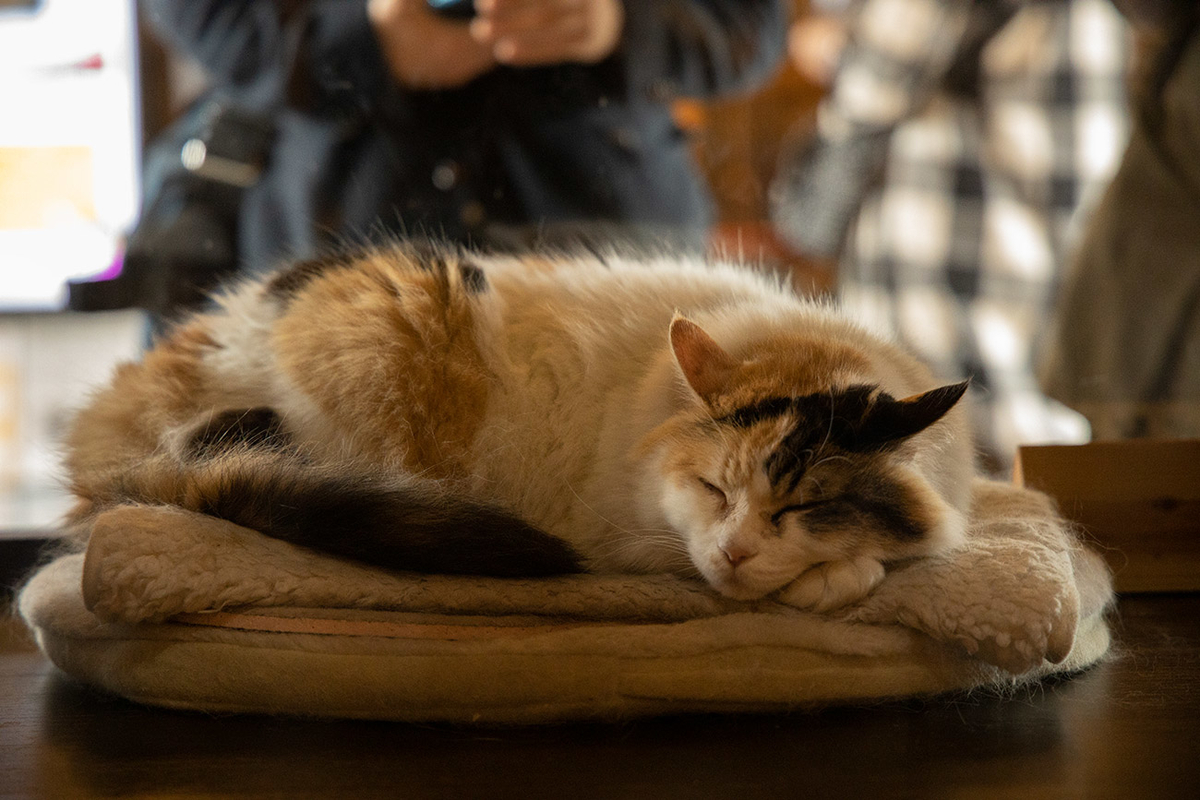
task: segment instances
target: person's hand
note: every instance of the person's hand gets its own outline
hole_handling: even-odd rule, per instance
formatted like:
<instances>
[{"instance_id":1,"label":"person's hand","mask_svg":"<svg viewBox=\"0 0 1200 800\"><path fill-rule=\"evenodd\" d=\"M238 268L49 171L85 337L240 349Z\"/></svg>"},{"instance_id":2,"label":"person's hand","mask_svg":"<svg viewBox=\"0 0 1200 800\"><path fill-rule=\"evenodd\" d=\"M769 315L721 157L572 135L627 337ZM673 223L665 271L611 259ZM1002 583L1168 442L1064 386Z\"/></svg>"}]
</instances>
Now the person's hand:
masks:
<instances>
[{"instance_id":1,"label":"person's hand","mask_svg":"<svg viewBox=\"0 0 1200 800\"><path fill-rule=\"evenodd\" d=\"M847 38L845 25L840 18L830 15L814 14L802 17L790 26L788 37L788 53L794 67L808 81L818 87L827 87L831 82Z\"/></svg>"},{"instance_id":2,"label":"person's hand","mask_svg":"<svg viewBox=\"0 0 1200 800\"><path fill-rule=\"evenodd\" d=\"M622 0L476 0L477 15L470 25L471 33L478 42L488 47L498 62L513 66L536 66L570 62L595 63L610 55L619 43L625 20Z\"/></svg>"},{"instance_id":3,"label":"person's hand","mask_svg":"<svg viewBox=\"0 0 1200 800\"><path fill-rule=\"evenodd\" d=\"M431 11L424 0L368 0L368 15L394 79L403 86L412 89L441 89L461 86L495 67L494 46L475 39L465 23L444 18Z\"/></svg>"}]
</instances>

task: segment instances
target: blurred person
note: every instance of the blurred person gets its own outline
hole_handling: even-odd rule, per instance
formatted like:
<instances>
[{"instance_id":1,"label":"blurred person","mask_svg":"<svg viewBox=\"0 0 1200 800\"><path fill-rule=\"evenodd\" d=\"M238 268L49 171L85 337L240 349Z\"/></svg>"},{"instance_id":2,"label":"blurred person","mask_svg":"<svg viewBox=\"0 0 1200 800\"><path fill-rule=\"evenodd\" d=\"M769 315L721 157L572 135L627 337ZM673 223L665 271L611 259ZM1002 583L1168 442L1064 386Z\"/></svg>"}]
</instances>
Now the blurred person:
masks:
<instances>
[{"instance_id":1,"label":"blurred person","mask_svg":"<svg viewBox=\"0 0 1200 800\"><path fill-rule=\"evenodd\" d=\"M1092 218L1064 286L1063 300L1041 373L1049 394L1085 414L1096 438L1200 438L1200 5L1193 0L1117 0L1117 4L1149 41L1157 40L1141 85L1132 135L1117 173Z\"/></svg>"},{"instance_id":2,"label":"blurred person","mask_svg":"<svg viewBox=\"0 0 1200 800\"><path fill-rule=\"evenodd\" d=\"M849 6L849 0L811 0L807 5L807 9L793 20L789 26L787 40L787 55L796 71L814 86L827 88L835 71L845 45L847 36L845 16Z\"/></svg>"},{"instance_id":3,"label":"blurred person","mask_svg":"<svg viewBox=\"0 0 1200 800\"><path fill-rule=\"evenodd\" d=\"M425 235L476 245L504 247L593 236L667 237L684 245L701 247L712 216L711 202L684 136L671 119L671 103L679 96L705 97L748 89L771 74L783 53L784 22L780 0L475 0L475 4L417 0L142 0L147 17L165 40L207 70L217 96L270 119L272 135L261 176L242 192L237 218L236 258L247 270L264 270L283 259L308 257L329 246L395 235ZM244 137L227 137L234 149Z\"/></svg>"},{"instance_id":4,"label":"blurred person","mask_svg":"<svg viewBox=\"0 0 1200 800\"><path fill-rule=\"evenodd\" d=\"M808 258L835 261L839 295L846 309L915 350L943 378L971 376L982 467L995 474L1009 470L1019 442L1083 440L1087 423L1040 392L1033 369L1034 356L1077 225L1113 172L1127 133L1127 30L1109 0L853 0L842 15L845 41L814 123L802 123L772 187L772 217L783 238ZM811 71L812 58L796 66Z\"/></svg>"}]
</instances>

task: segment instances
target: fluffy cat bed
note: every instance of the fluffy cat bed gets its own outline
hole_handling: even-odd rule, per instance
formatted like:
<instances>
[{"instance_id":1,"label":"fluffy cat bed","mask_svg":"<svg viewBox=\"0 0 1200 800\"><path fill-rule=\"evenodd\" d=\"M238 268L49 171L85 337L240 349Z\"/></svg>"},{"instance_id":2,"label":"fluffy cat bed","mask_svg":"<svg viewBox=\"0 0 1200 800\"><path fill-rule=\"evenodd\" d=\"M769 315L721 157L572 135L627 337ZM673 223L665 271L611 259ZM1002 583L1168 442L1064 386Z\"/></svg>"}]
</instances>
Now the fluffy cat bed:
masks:
<instances>
[{"instance_id":1,"label":"fluffy cat bed","mask_svg":"<svg viewBox=\"0 0 1200 800\"><path fill-rule=\"evenodd\" d=\"M977 482L968 545L954 553L896 566L868 598L832 616L803 612L769 601L747 604L725 599L698 583L668 576L581 576L528 580L398 575L340 562L214 519L164 507L130 506L110 510L97 521L86 554L67 555L42 568L21 591L19 609L45 654L67 674L138 702L183 709L418 721L513 723L619 718L689 711L783 711L797 707L983 688L998 689L1091 665L1103 657L1111 643L1103 612L1113 597L1109 575L1099 556L1083 548L1042 495L1002 484Z\"/></svg>"}]
</instances>

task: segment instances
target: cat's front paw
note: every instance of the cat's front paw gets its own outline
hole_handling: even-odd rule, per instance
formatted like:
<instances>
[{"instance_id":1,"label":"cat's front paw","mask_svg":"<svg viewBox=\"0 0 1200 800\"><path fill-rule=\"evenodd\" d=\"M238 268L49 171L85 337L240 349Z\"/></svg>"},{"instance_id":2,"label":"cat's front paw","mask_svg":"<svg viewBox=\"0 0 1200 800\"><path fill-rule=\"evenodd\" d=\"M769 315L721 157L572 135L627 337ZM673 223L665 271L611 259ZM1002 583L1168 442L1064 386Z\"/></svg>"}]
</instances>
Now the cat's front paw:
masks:
<instances>
[{"instance_id":1,"label":"cat's front paw","mask_svg":"<svg viewBox=\"0 0 1200 800\"><path fill-rule=\"evenodd\" d=\"M779 593L780 602L799 608L821 612L833 610L865 597L882 581L885 573L884 567L879 561L869 558L859 558L851 560L833 561L819 564L806 571Z\"/></svg>"}]
</instances>

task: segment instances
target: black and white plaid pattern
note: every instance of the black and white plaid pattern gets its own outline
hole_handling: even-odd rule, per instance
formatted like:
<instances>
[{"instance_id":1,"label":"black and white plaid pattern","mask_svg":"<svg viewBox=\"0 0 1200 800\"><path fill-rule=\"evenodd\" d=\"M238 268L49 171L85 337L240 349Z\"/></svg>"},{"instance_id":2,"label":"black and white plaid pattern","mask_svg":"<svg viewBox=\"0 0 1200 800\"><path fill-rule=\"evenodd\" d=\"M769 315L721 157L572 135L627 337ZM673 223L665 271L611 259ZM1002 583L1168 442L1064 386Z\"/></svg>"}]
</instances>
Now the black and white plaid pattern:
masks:
<instances>
[{"instance_id":1,"label":"black and white plaid pattern","mask_svg":"<svg viewBox=\"0 0 1200 800\"><path fill-rule=\"evenodd\" d=\"M1082 418L1045 397L1035 383L1033 354L1053 302L1058 276L1080 219L1114 171L1128 135L1125 84L1128 48L1126 25L1108 0L1048 0L1008 5L1002 0L864 0L849 11L850 38L829 95L818 110L817 129L799 162L783 171L775 188L775 220L785 236L807 252L832 256L840 246L839 287L844 306L874 328L896 337L922 357L946 380L972 376L982 450L993 469L1008 468L1018 443L1081 440L1088 434ZM964 64L970 91L962 90Z\"/></svg>"}]
</instances>

